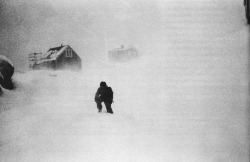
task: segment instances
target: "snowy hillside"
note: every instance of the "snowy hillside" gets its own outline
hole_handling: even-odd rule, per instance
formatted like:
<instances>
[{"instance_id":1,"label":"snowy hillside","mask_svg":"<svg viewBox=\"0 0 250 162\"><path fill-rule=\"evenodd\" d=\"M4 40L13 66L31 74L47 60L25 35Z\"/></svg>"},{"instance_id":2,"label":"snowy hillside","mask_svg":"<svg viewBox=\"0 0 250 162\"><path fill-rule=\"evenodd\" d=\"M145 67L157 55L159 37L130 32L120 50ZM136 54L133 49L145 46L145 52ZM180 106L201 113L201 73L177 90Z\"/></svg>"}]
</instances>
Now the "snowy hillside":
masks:
<instances>
[{"instance_id":1,"label":"snowy hillside","mask_svg":"<svg viewBox=\"0 0 250 162\"><path fill-rule=\"evenodd\" d=\"M29 71L22 73L16 72L13 79L18 87L13 91L3 90L3 94L0 98L0 161L7 162L112 162L228 162L249 162L249 142L248 127L249 123L248 110L249 103L248 84L248 66L249 62L248 49L249 29L244 23L244 16L241 3L235 0L227 1L191 1L179 4L173 1L159 2L157 8L161 17L157 21L161 22L158 28L152 25L145 34L140 45L141 57L136 60L121 63L97 60L93 61L83 68L82 72L58 71ZM105 81L114 91L113 115L103 112L98 114L94 99L94 95L101 81ZM204 10L204 6L210 6L209 10Z\"/></svg>"},{"instance_id":2,"label":"snowy hillside","mask_svg":"<svg viewBox=\"0 0 250 162\"><path fill-rule=\"evenodd\" d=\"M157 61L144 58L128 63L111 63L94 65L80 73L65 71L38 71L22 73L16 73L14 78L18 88L14 91L5 90L1 99L1 161L139 161L216 161L216 159L240 159L244 161L246 157L247 144L243 143L246 138L246 100L247 94L246 83L243 79L246 74L239 74L238 70L244 72L245 64L241 65L241 69L231 67L230 73L226 67L230 66L229 60L218 57L222 64L217 64L211 58L201 57L198 63L195 58L180 59L170 56ZM98 114L94 101L94 95L99 84L103 80L113 88L115 97L113 107L114 115L104 113ZM239 61L244 62L244 57Z\"/></svg>"}]
</instances>

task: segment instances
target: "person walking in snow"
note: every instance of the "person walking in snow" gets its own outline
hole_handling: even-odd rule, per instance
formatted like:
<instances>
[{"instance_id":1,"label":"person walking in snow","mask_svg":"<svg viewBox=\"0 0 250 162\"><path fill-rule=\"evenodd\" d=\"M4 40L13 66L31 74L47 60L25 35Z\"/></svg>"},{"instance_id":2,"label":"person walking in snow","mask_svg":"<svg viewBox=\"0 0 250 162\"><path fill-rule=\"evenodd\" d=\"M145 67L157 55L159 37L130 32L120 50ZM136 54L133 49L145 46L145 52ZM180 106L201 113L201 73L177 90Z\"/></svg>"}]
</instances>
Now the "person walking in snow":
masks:
<instances>
[{"instance_id":1,"label":"person walking in snow","mask_svg":"<svg viewBox=\"0 0 250 162\"><path fill-rule=\"evenodd\" d=\"M101 112L102 110L102 103L103 101L106 107L107 111L107 112L113 114L113 109L112 111L111 105L113 102L113 93L112 88L107 86L106 82L101 81L100 86L97 90L96 94L95 95L95 101L97 105L98 112Z\"/></svg>"}]
</instances>

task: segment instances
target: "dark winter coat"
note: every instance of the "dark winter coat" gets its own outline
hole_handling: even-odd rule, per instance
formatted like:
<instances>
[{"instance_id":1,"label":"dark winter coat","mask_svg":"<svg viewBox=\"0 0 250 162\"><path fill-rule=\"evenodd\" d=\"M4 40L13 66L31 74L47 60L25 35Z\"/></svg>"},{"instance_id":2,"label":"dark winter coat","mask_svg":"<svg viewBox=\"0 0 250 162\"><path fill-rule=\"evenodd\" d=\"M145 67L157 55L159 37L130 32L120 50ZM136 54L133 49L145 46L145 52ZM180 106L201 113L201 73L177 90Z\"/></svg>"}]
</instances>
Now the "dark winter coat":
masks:
<instances>
[{"instance_id":1,"label":"dark winter coat","mask_svg":"<svg viewBox=\"0 0 250 162\"><path fill-rule=\"evenodd\" d=\"M95 102L103 102L101 101L112 103L113 101L113 96L111 97L112 96L109 97L105 96L106 93L109 87L105 86L107 87L99 87L95 95Z\"/></svg>"}]
</instances>

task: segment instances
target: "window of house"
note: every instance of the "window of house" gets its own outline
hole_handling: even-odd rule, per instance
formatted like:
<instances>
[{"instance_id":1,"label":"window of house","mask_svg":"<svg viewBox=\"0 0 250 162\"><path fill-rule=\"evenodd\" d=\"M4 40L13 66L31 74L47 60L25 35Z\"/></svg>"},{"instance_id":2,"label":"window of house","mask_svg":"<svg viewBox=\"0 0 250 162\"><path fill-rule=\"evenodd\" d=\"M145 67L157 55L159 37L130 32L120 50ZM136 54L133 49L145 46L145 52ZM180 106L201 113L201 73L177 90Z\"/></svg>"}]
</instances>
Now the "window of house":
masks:
<instances>
[{"instance_id":1,"label":"window of house","mask_svg":"<svg viewBox=\"0 0 250 162\"><path fill-rule=\"evenodd\" d=\"M67 49L66 52L66 57L72 57L73 55L72 54L72 50L71 49Z\"/></svg>"}]
</instances>

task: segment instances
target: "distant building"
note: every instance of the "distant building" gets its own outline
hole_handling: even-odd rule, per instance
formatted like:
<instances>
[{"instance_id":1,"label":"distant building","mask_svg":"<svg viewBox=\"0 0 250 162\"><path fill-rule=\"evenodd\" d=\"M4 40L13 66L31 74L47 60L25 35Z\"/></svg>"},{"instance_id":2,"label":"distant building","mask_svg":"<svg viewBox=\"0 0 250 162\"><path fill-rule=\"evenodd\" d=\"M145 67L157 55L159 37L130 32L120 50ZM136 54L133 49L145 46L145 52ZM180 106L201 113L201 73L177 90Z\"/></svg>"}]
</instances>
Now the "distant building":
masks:
<instances>
[{"instance_id":1,"label":"distant building","mask_svg":"<svg viewBox=\"0 0 250 162\"><path fill-rule=\"evenodd\" d=\"M138 57L138 51L135 47L131 46L130 46L127 48L124 47L124 45L120 45L122 46L119 48L114 49L108 52L109 58L112 60L122 61L123 60L128 60Z\"/></svg>"},{"instance_id":2,"label":"distant building","mask_svg":"<svg viewBox=\"0 0 250 162\"><path fill-rule=\"evenodd\" d=\"M30 67L33 69L41 69L45 68L58 70L56 69L74 69L76 70L81 69L81 59L73 49L68 45L62 45L57 47L51 48L44 54L37 53L31 54L29 55Z\"/></svg>"}]
</instances>

